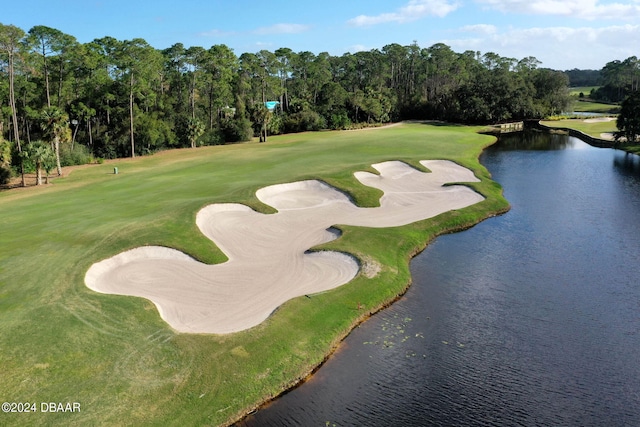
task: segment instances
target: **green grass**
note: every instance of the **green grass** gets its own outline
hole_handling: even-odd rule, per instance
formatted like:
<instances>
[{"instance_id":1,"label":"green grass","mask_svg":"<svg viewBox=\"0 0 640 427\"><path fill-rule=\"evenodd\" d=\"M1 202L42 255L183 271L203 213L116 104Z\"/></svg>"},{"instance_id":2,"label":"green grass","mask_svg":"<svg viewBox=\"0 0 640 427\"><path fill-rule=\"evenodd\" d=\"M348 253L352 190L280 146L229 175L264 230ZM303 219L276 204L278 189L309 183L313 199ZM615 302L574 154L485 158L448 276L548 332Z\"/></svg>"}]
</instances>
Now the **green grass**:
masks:
<instances>
[{"instance_id":1,"label":"green grass","mask_svg":"<svg viewBox=\"0 0 640 427\"><path fill-rule=\"evenodd\" d=\"M570 96L580 97L578 96L581 92L586 97L590 96L591 91L599 88L601 86L585 86L581 87L573 87L569 88L569 92Z\"/></svg>"},{"instance_id":2,"label":"green grass","mask_svg":"<svg viewBox=\"0 0 640 427\"><path fill-rule=\"evenodd\" d=\"M574 129L596 138L602 138L601 133L612 133L617 131L616 121L603 122L587 123L582 119L564 119L566 120L542 121L540 123L548 127L563 128L569 128Z\"/></svg>"},{"instance_id":3,"label":"green grass","mask_svg":"<svg viewBox=\"0 0 640 427\"><path fill-rule=\"evenodd\" d=\"M80 402L82 411L74 414L0 414L0 425L216 425L229 423L264 400L277 395L316 368L357 322L403 293L410 281L408 259L437 234L464 228L508 208L500 188L476 159L493 137L476 134L477 128L441 125L405 124L397 127L359 132L331 132L296 134L270 138L269 142L171 151L152 156L81 168L48 187L0 191L0 401L33 402ZM380 192L361 186L351 173L368 169L372 163L396 159L414 164L421 159L450 159L472 169L482 181L471 186L488 198L482 203L407 226L387 229L345 228L343 237L326 245L380 263L382 272L373 280L360 275L351 282L333 291L289 301L262 324L244 332L224 336L177 334L161 320L154 305L145 299L97 294L84 287L83 276L92 263L133 247L152 244L175 247L207 263L224 261L224 255L196 229L195 216L200 207L217 202L243 202L263 212L273 211L256 200L255 190L266 185L319 177L351 194L360 205L375 206Z\"/></svg>"},{"instance_id":4,"label":"green grass","mask_svg":"<svg viewBox=\"0 0 640 427\"><path fill-rule=\"evenodd\" d=\"M585 123L583 119L563 119L561 120L551 120L541 121L540 123L545 126L555 128L565 128L574 129L595 138L604 139L601 134L606 133L613 133L618 131L616 124L616 121L591 123ZM636 144L634 145L627 145L623 143L616 146L616 147L630 153L640 155L640 146Z\"/></svg>"},{"instance_id":5,"label":"green grass","mask_svg":"<svg viewBox=\"0 0 640 427\"><path fill-rule=\"evenodd\" d=\"M600 86L590 86L588 87L577 87L569 88L569 93L573 100L573 104L571 108L571 111L586 113L617 114L619 112L620 106L619 105L594 102L588 98L592 89L598 89ZM580 93L584 93L584 98L579 98Z\"/></svg>"},{"instance_id":6,"label":"green grass","mask_svg":"<svg viewBox=\"0 0 640 427\"><path fill-rule=\"evenodd\" d=\"M606 104L594 102L586 101L574 101L573 106L573 111L580 112L594 113L611 114L617 114L620 109L620 105L610 104Z\"/></svg>"}]
</instances>

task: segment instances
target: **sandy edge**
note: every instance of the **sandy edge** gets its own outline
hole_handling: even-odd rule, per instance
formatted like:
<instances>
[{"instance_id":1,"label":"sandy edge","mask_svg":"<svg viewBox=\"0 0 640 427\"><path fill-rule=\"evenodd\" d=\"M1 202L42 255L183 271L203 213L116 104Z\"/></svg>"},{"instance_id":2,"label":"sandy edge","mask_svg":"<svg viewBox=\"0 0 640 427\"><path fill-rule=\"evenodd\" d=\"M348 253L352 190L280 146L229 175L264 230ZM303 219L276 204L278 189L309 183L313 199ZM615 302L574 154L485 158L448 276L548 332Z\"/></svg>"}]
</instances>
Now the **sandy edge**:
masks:
<instances>
[{"instance_id":1,"label":"sandy edge","mask_svg":"<svg viewBox=\"0 0 640 427\"><path fill-rule=\"evenodd\" d=\"M350 255L326 251L309 253L308 249L338 237L329 229L335 224L375 227L390 227L407 224L479 202L485 198L464 185L443 185L452 182L478 182L472 172L450 161L433 160L420 162L432 173L423 173L402 162L393 161L372 165L381 175L357 171L354 176L365 185L381 189L384 194L379 208L358 208L341 192L320 181L306 181L274 185L258 190L257 195L261 200L277 209L279 213L268 215L257 213L246 206L234 203L210 205L197 212L196 221L201 231L225 252L229 259L225 264L203 265L182 252L169 248L154 246L135 248L94 264L86 273L85 282L90 289L103 293L144 297L155 304L164 320L179 332L224 334L244 330L262 323L277 307L292 298L333 289L350 281L360 272L360 263ZM377 272L366 271L372 278Z\"/></svg>"}]
</instances>

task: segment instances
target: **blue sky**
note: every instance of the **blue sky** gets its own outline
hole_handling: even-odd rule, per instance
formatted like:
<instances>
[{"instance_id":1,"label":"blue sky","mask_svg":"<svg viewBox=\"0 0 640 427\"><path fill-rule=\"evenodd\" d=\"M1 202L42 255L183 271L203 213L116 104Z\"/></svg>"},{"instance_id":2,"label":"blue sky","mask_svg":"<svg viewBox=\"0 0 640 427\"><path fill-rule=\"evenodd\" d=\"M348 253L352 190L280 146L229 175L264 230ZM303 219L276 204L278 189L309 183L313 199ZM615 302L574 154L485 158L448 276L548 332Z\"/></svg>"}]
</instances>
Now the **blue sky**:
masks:
<instances>
[{"instance_id":1,"label":"blue sky","mask_svg":"<svg viewBox=\"0 0 640 427\"><path fill-rule=\"evenodd\" d=\"M239 0L222 1L166 0L32 0L24 2L7 1L0 10L0 23L16 25L26 31L36 25L46 25L72 35L83 43L108 35L120 40L142 38L159 50L179 42L187 46L201 46L207 48L215 44L226 44L238 54L288 47L295 51L328 52L333 55L378 48L391 43L407 45L415 41L422 47L444 42L457 52L469 50L494 53L519 59L532 55L542 62L542 66L557 69L600 69L609 61L640 55L640 0L335 0L311 1L271 0L267 1Z\"/></svg>"}]
</instances>

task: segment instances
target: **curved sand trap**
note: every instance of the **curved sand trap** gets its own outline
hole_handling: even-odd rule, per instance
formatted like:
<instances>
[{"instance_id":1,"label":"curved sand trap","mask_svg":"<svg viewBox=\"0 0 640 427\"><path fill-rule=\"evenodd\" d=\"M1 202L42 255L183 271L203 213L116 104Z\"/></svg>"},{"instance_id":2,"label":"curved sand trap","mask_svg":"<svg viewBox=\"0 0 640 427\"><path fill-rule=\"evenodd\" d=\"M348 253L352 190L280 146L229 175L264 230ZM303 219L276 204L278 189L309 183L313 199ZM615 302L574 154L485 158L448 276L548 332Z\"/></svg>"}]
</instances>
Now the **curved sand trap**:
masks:
<instances>
[{"instance_id":1,"label":"curved sand trap","mask_svg":"<svg viewBox=\"0 0 640 427\"><path fill-rule=\"evenodd\" d=\"M608 122L617 120L617 118L613 117L600 117L598 118L593 118L582 120L586 123L593 123Z\"/></svg>"},{"instance_id":2,"label":"curved sand trap","mask_svg":"<svg viewBox=\"0 0 640 427\"><path fill-rule=\"evenodd\" d=\"M322 182L313 180L270 186L257 190L257 198L279 210L277 214L261 214L241 204L214 204L201 209L196 216L196 223L204 235L216 243L230 260L222 264L210 265L201 263L179 251L162 247L141 247L130 250L92 265L85 277L86 286L98 292L147 298L156 305L162 318L179 332L224 334L243 330L257 325L266 319L278 306L295 297L329 290L347 283L358 274L359 263L349 255L331 251L307 252L310 248L338 237L338 233L331 226L337 224L372 227L390 227L403 225L429 218L449 210L458 209L483 201L483 197L469 188L461 185L442 186L450 182L478 182L472 172L452 162L439 160L421 161L433 173L423 173L401 162L393 161L372 165L381 175L357 171L356 178L365 185L381 189L384 193L378 208L360 208L354 205L345 194Z\"/></svg>"}]
</instances>

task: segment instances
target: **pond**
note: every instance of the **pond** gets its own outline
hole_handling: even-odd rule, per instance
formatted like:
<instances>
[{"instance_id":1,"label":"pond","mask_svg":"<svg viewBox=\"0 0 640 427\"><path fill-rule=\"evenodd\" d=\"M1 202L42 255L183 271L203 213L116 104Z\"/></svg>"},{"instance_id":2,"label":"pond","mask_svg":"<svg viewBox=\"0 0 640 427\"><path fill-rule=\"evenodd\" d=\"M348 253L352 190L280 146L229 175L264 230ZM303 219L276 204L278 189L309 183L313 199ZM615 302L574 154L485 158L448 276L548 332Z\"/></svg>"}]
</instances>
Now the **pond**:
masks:
<instances>
[{"instance_id":1,"label":"pond","mask_svg":"<svg viewBox=\"0 0 640 427\"><path fill-rule=\"evenodd\" d=\"M640 415L640 232L640 159L612 149L594 148L573 137L534 133L509 135L482 154L481 161L503 187L512 208L507 214L485 221L464 232L439 237L411 262L413 285L402 299L355 329L337 351L311 379L238 424L245 426L286 425L393 426L499 426L532 425L565 426L637 425Z\"/></svg>"}]
</instances>

